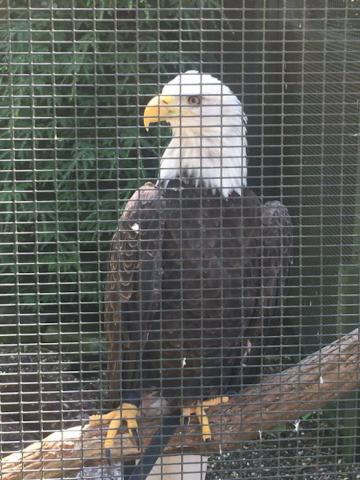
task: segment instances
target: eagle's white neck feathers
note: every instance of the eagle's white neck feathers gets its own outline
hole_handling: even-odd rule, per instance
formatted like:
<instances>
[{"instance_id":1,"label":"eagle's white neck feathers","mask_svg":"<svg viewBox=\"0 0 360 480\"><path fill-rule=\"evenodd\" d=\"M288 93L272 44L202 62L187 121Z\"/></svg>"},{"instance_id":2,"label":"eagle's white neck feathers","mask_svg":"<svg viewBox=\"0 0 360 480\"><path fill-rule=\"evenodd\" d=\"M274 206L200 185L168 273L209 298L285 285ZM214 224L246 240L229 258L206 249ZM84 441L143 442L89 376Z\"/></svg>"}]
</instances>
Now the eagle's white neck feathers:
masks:
<instances>
[{"instance_id":1,"label":"eagle's white neck feathers","mask_svg":"<svg viewBox=\"0 0 360 480\"><path fill-rule=\"evenodd\" d=\"M201 183L207 188L220 191L224 197L228 197L230 193L234 191L241 195L242 188L246 186L247 175L246 138L246 119L240 102L230 89L212 76L190 71L176 77L164 87L162 95L167 95L177 96L181 102L180 112L182 106L190 111L190 108L185 103L190 96L199 96L202 103L191 110L197 112L195 115L185 114L170 119L173 136L161 159L160 166L160 179L165 186L173 178L191 177L197 186Z\"/></svg>"}]
</instances>

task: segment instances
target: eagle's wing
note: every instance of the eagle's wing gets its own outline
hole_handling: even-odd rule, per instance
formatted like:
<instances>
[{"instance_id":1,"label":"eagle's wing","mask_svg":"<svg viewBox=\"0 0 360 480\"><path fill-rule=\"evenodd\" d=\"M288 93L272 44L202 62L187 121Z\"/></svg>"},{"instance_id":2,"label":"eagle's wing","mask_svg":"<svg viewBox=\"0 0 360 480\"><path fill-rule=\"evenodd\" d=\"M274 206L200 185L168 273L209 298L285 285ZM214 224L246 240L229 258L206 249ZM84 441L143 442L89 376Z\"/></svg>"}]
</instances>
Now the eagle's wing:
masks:
<instances>
[{"instance_id":1,"label":"eagle's wing","mask_svg":"<svg viewBox=\"0 0 360 480\"><path fill-rule=\"evenodd\" d=\"M256 311L256 319L250 323L244 337L250 341L251 347L248 351L250 355L245 362L248 367L245 372L246 382L252 383L256 381L261 373L260 366L263 362L266 355L273 353L273 348L278 345L280 330L280 323L282 300L285 294L285 286L292 260L293 232L291 219L287 209L278 201L270 201L261 206L261 219L259 237L259 259L258 263L259 269L259 302Z\"/></svg>"},{"instance_id":2,"label":"eagle's wing","mask_svg":"<svg viewBox=\"0 0 360 480\"><path fill-rule=\"evenodd\" d=\"M147 182L135 192L127 203L120 219L118 228L112 240L108 272L105 287L105 328L108 345L108 366L107 371L110 396L117 402L121 399L120 392L123 396L135 394L139 388L142 352L156 312L158 310L161 291L162 264L161 249L162 238L161 197L159 190L151 182Z\"/></svg>"},{"instance_id":3,"label":"eagle's wing","mask_svg":"<svg viewBox=\"0 0 360 480\"><path fill-rule=\"evenodd\" d=\"M261 274L262 280L262 293L261 291L262 306L265 310L272 307L278 303L279 296L283 294L281 290L284 287L292 260L292 256L293 236L291 219L288 210L278 201L272 201L265 203L262 207L262 229L261 233L262 243L262 260L261 264L262 268Z\"/></svg>"},{"instance_id":4,"label":"eagle's wing","mask_svg":"<svg viewBox=\"0 0 360 480\"><path fill-rule=\"evenodd\" d=\"M280 337L283 300L285 297L285 288L290 266L292 263L293 231L292 223L288 210L278 201L272 201L265 203L262 207L262 224L261 245L262 249L261 272L261 281L260 324L261 328L260 335L260 341L261 349L258 354L261 356L274 354L273 348L277 349Z\"/></svg>"}]
</instances>

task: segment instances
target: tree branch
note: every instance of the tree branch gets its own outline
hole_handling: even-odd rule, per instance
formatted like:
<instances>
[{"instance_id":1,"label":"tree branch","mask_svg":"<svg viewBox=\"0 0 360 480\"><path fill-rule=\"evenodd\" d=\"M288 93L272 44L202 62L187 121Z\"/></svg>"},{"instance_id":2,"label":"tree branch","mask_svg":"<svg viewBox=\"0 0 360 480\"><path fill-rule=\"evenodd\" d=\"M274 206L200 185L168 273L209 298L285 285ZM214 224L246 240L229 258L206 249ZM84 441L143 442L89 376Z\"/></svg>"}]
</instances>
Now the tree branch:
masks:
<instances>
[{"instance_id":1,"label":"tree branch","mask_svg":"<svg viewBox=\"0 0 360 480\"><path fill-rule=\"evenodd\" d=\"M165 452L172 453L189 452L206 454L219 451L220 443L222 451L236 449L242 441L257 438L260 432L270 430L279 424L295 420L306 413L313 411L357 388L360 383L360 345L359 328L306 358L298 364L280 373L263 378L258 385L248 388L238 397L231 398L230 403L208 409L213 435L213 442L205 444L200 441L199 426L194 424L181 428L170 440ZM42 441L34 443L22 451L4 457L0 464L0 476L2 480L20 480L62 478L82 468L83 465L100 464L104 459L101 438L106 427L91 429L86 425L55 432ZM127 434L120 436L113 451L113 458L119 460L138 456L139 452L134 447ZM141 441L144 448L157 429L157 423L144 418L141 422Z\"/></svg>"}]
</instances>

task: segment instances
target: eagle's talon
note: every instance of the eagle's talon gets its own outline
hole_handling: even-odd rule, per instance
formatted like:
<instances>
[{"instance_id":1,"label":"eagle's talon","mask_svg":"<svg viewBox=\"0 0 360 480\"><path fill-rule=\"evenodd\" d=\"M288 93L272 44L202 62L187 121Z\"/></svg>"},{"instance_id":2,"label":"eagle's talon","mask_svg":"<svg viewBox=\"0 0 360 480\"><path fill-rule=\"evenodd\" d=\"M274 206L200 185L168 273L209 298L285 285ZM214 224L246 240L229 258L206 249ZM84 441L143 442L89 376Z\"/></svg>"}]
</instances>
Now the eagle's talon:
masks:
<instances>
[{"instance_id":1,"label":"eagle's talon","mask_svg":"<svg viewBox=\"0 0 360 480\"><path fill-rule=\"evenodd\" d=\"M107 452L114 447L114 439L118 434L124 422L126 425L129 435L136 445L137 449L139 445L137 432L138 428L137 416L138 418L138 409L135 405L128 403L123 403L116 409L106 414L91 416L89 422L90 427L94 427L100 425L104 422L109 422L109 424L104 443L104 448Z\"/></svg>"},{"instance_id":2,"label":"eagle's talon","mask_svg":"<svg viewBox=\"0 0 360 480\"><path fill-rule=\"evenodd\" d=\"M112 453L111 449L105 449L105 455L106 461L109 467L110 466L112 465Z\"/></svg>"},{"instance_id":3,"label":"eagle's talon","mask_svg":"<svg viewBox=\"0 0 360 480\"><path fill-rule=\"evenodd\" d=\"M133 431L133 435L132 438L135 444L137 449L140 450L140 441L138 432L138 428L137 428Z\"/></svg>"},{"instance_id":4,"label":"eagle's talon","mask_svg":"<svg viewBox=\"0 0 360 480\"><path fill-rule=\"evenodd\" d=\"M206 411L207 407L219 405L224 403L228 403L230 397L226 396L221 396L223 397L219 397L203 401L194 406L188 407L183 408L183 416L188 418L188 422L190 423L190 416L195 414L201 426L202 434L202 438L203 442L208 442L212 440L212 434L210 424Z\"/></svg>"}]
</instances>

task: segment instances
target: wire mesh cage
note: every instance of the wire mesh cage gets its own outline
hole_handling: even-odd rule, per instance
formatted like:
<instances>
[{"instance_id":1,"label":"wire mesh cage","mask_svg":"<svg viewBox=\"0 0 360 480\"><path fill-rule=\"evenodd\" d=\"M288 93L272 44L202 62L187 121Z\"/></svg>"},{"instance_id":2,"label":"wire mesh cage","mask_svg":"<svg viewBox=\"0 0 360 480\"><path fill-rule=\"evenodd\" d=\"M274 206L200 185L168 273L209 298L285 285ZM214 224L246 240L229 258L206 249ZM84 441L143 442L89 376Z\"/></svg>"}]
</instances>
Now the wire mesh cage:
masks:
<instances>
[{"instance_id":1,"label":"wire mesh cage","mask_svg":"<svg viewBox=\"0 0 360 480\"><path fill-rule=\"evenodd\" d=\"M0 2L1 83L0 350L0 476L2 480L51 478L201 480L229 479L360 479L359 405L360 191L359 147L360 7L359 0L179 0L9 0Z\"/></svg>"}]
</instances>

